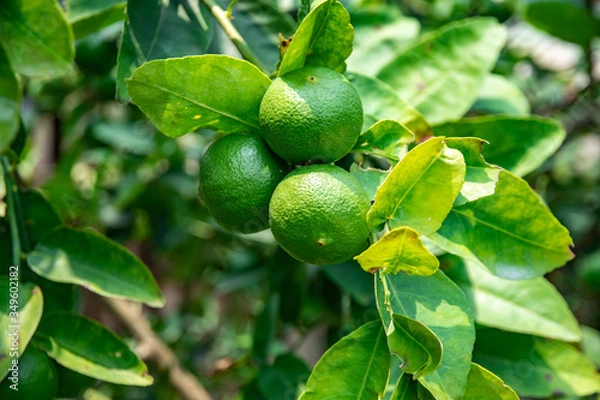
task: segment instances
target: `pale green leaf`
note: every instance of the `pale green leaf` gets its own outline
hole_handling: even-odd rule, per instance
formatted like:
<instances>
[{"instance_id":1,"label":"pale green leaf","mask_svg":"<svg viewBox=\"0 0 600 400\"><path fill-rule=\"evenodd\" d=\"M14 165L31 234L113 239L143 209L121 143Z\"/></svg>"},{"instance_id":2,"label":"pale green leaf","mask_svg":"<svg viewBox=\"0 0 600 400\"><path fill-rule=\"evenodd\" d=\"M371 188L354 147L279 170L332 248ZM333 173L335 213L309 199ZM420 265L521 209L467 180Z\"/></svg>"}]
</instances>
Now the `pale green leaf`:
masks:
<instances>
[{"instance_id":1,"label":"pale green leaf","mask_svg":"<svg viewBox=\"0 0 600 400\"><path fill-rule=\"evenodd\" d=\"M387 345L385 333L380 321L376 320L362 326L343 338L327 350L316 365L307 382L305 391L301 395L299 400L322 400L326 399L349 400L368 400L380 398L385 390L389 373L390 355Z\"/></svg>"},{"instance_id":2,"label":"pale green leaf","mask_svg":"<svg viewBox=\"0 0 600 400\"><path fill-rule=\"evenodd\" d=\"M501 168L488 164L481 155L482 149L487 142L481 139L471 137L465 138L460 138L446 138L445 140L448 147L458 150L462 153L465 160L466 168L465 180L459 194L454 203L454 207L493 194L495 190Z\"/></svg>"},{"instance_id":3,"label":"pale green leaf","mask_svg":"<svg viewBox=\"0 0 600 400\"><path fill-rule=\"evenodd\" d=\"M19 114L21 99L21 95L19 82L11 67L10 63L2 46L0 46L0 154L8 148L17 135L20 125L20 119Z\"/></svg>"},{"instance_id":4,"label":"pale green leaf","mask_svg":"<svg viewBox=\"0 0 600 400\"><path fill-rule=\"evenodd\" d=\"M375 78L355 73L348 73L347 77L357 90L361 98L364 110L364 117L363 130L367 129L378 121L386 119L396 120L405 126L419 138L427 136L431 134L431 127L422 114L396 94L393 89L383 82Z\"/></svg>"},{"instance_id":5,"label":"pale green leaf","mask_svg":"<svg viewBox=\"0 0 600 400\"><path fill-rule=\"evenodd\" d=\"M39 328L34 341L54 359L63 366L84 375L108 382L126 385L141 386L150 386L153 382L153 378L149 375L147 367L123 341L107 328L95 321L79 315L67 313L57 313L44 320Z\"/></svg>"},{"instance_id":6,"label":"pale green leaf","mask_svg":"<svg viewBox=\"0 0 600 400\"><path fill-rule=\"evenodd\" d=\"M443 354L443 349L442 344L438 337L425 325L411 318L397 314L392 314L392 323L388 329L388 345L391 353L399 357L402 361L401 368L405 373L412 374L415 379L428 374L436 370L439 366L442 360Z\"/></svg>"},{"instance_id":7,"label":"pale green leaf","mask_svg":"<svg viewBox=\"0 0 600 400\"><path fill-rule=\"evenodd\" d=\"M358 256L354 257L360 264L363 269L368 272L373 272L380 269L382 273L391 274L396 274L400 272L425 276L431 275L435 273L439 265L437 258L427 250L420 238L418 232L408 227L400 227L387 232L383 237Z\"/></svg>"},{"instance_id":8,"label":"pale green leaf","mask_svg":"<svg viewBox=\"0 0 600 400\"><path fill-rule=\"evenodd\" d=\"M452 208L452 204L459 193L464 181L466 169L462 152L447 147L443 138L433 138L419 145L409 152L393 169L379 189L375 197L375 201L367 216L367 221L372 230L381 230L387 221L391 228L402 226L409 226L424 235L430 235L438 229Z\"/></svg>"},{"instance_id":9,"label":"pale green leaf","mask_svg":"<svg viewBox=\"0 0 600 400\"><path fill-rule=\"evenodd\" d=\"M489 371L477 364L471 362L471 369L468 378L466 391L461 400L479 400L483 399L490 400L519 400L518 396L513 389L508 386L499 378Z\"/></svg>"},{"instance_id":10,"label":"pale green leaf","mask_svg":"<svg viewBox=\"0 0 600 400\"><path fill-rule=\"evenodd\" d=\"M587 326L582 326L582 343L581 341L582 350L587 357L589 357L600 369L600 332L597 330Z\"/></svg>"},{"instance_id":11,"label":"pale green leaf","mask_svg":"<svg viewBox=\"0 0 600 400\"><path fill-rule=\"evenodd\" d=\"M27 261L32 270L42 277L56 282L71 283L81 285L94 292L107 297L124 298L145 303L153 307L160 307L164 305L164 299L157 284L148 268L136 257L121 245L91 231L82 231L64 227L56 230L47 235L40 240L33 251L28 254Z\"/></svg>"},{"instance_id":12,"label":"pale green leaf","mask_svg":"<svg viewBox=\"0 0 600 400\"><path fill-rule=\"evenodd\" d=\"M72 27L75 39L80 39L105 27L122 20L125 18L125 7L127 2L123 0L69 0L69 12L67 15L68 20Z\"/></svg>"},{"instance_id":13,"label":"pale green leaf","mask_svg":"<svg viewBox=\"0 0 600 400\"><path fill-rule=\"evenodd\" d=\"M387 83L404 99L414 106L433 124L462 117L469 109L475 100L485 78L494 65L506 38L505 28L494 19L483 17L465 19L453 22L423 36L417 44L405 50L381 70L377 77Z\"/></svg>"},{"instance_id":14,"label":"pale green leaf","mask_svg":"<svg viewBox=\"0 0 600 400\"><path fill-rule=\"evenodd\" d=\"M31 76L54 77L63 75L71 71L74 57L73 34L57 2L48 0L4 0L0 9L0 41L4 46L13 68L18 73Z\"/></svg>"},{"instance_id":15,"label":"pale green leaf","mask_svg":"<svg viewBox=\"0 0 600 400\"><path fill-rule=\"evenodd\" d=\"M295 33L293 39L283 57L280 65L279 76L308 65L327 67L344 73L346 67L345 61L352 51L352 43L354 36L354 31L350 22L350 16L342 4L335 0L324 0L318 4L314 4L309 14L303 19Z\"/></svg>"},{"instance_id":16,"label":"pale green leaf","mask_svg":"<svg viewBox=\"0 0 600 400\"><path fill-rule=\"evenodd\" d=\"M258 115L261 100L271 82L258 68L246 61L223 55L204 55L148 62L136 70L128 81L127 89L133 101L163 133L176 138L201 127L229 133L259 129Z\"/></svg>"},{"instance_id":17,"label":"pale green leaf","mask_svg":"<svg viewBox=\"0 0 600 400\"><path fill-rule=\"evenodd\" d=\"M437 126L433 129L436 136L456 137L479 137L491 143L483 148L482 154L489 163L498 165L510 171L519 176L523 176L536 169L561 146L566 136L565 130L559 122L551 119L536 117L486 116L465 119Z\"/></svg>"},{"instance_id":18,"label":"pale green leaf","mask_svg":"<svg viewBox=\"0 0 600 400\"><path fill-rule=\"evenodd\" d=\"M385 326L390 326L392 313L399 314L414 319L427 327L439 338L443 346L443 355L441 365L430 374L419 378L419 382L439 400L451 400L461 397L465 389L470 368L471 354L475 337L475 332L469 306L464 294L442 271L438 270L435 274L427 277L406 274L390 275L377 273L375 278L377 305Z\"/></svg>"},{"instance_id":19,"label":"pale green leaf","mask_svg":"<svg viewBox=\"0 0 600 400\"><path fill-rule=\"evenodd\" d=\"M446 273L465 293L473 311L476 322L482 325L493 327L508 331L530 334L572 342L581 341L581 330L563 297L548 281L541 277L522 281L512 281L499 278L489 273L479 266L468 261L464 263L458 262Z\"/></svg>"},{"instance_id":20,"label":"pale green leaf","mask_svg":"<svg viewBox=\"0 0 600 400\"><path fill-rule=\"evenodd\" d=\"M368 154L384 157L395 162L397 162L402 154L406 149L406 145L410 143L414 140L414 134L406 127L400 123L394 120L385 119L377 122L366 131L360 135L357 142L354 147L353 151Z\"/></svg>"},{"instance_id":21,"label":"pale green leaf","mask_svg":"<svg viewBox=\"0 0 600 400\"><path fill-rule=\"evenodd\" d=\"M595 393L600 391L600 378L595 365L572 345L559 341L512 333L491 329L484 329L477 332L477 340L473 354L474 361L493 372L521 396L525 397L548 398L556 394L576 396L583 396Z\"/></svg>"},{"instance_id":22,"label":"pale green leaf","mask_svg":"<svg viewBox=\"0 0 600 400\"><path fill-rule=\"evenodd\" d=\"M483 265L494 274L502 278L515 280L535 278L563 265L574 256L569 249L573 242L566 228L562 226L527 183L509 172L502 170L493 195L482 198L453 208L439 230L431 237L436 245L449 252Z\"/></svg>"},{"instance_id":23,"label":"pale green leaf","mask_svg":"<svg viewBox=\"0 0 600 400\"><path fill-rule=\"evenodd\" d=\"M472 111L491 114L508 114L526 116L530 114L531 109L528 101L525 95L517 86L502 75L490 74L485 79L480 89L476 100L472 107Z\"/></svg>"},{"instance_id":24,"label":"pale green leaf","mask_svg":"<svg viewBox=\"0 0 600 400\"><path fill-rule=\"evenodd\" d=\"M43 312L43 296L40 288L31 283L23 283L9 277L9 276L0 276L0 332L3 332L0 336L0 382L8 373L13 359L18 359L24 352L37 327ZM18 266L18 271L11 266L6 273L11 274L16 277L22 273L22 266ZM13 348L13 341L17 341L18 345Z\"/></svg>"}]
</instances>

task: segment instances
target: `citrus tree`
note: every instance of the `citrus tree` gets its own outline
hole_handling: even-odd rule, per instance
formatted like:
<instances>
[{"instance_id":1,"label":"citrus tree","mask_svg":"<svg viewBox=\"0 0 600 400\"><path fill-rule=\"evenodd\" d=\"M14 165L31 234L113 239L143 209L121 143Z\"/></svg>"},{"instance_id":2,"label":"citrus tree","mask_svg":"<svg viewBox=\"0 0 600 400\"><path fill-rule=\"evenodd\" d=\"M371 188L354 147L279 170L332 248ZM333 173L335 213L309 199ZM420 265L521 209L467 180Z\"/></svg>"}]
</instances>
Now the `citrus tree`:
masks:
<instances>
[{"instance_id":1,"label":"citrus tree","mask_svg":"<svg viewBox=\"0 0 600 400\"><path fill-rule=\"evenodd\" d=\"M0 392L3 398L37 399L99 395L150 399L173 392L160 386L156 395L114 388L152 385L154 381L139 350L81 310L82 296L99 295L139 341L153 348L156 382L169 381L184 398L210 399L210 391L223 398L264 399L458 399L579 398L600 392L597 331L581 326L556 288L544 276L574 259L572 236L524 178L545 165L566 139L565 129L557 119L531 115L528 101L517 86L501 74L510 57L504 53L507 11L486 3L474 9L411 2L405 12L428 17L422 25L387 2L302 1L287 7L275 1L240 0L221 5L209 0L58 2L51 0L8 0L0 11L0 128L5 210L0 223L0 328ZM160 309L166 300L152 272L167 276L158 259L166 259L183 281L201 281L184 293L220 286L221 292L244 286L251 295L244 301L257 304L245 354L220 358L222 366L196 378L165 343L174 328L158 316L154 327L133 303ZM531 24L578 45L589 55L599 23L591 11L566 3L537 2L519 11ZM45 113L54 116L54 156L57 177L44 184L44 192L32 188L43 173L32 161L31 122ZM326 313L333 314L338 328L311 371L291 339L282 337L285 325L307 338ZM200 328L192 335L181 327L177 342L201 342L211 329ZM223 260L231 275L217 279L209 266ZM208 307L209 294L178 300ZM591 73L589 87L594 97L595 83ZM213 326L206 316L198 326ZM118 50L105 44L119 40Z\"/></svg>"}]
</instances>

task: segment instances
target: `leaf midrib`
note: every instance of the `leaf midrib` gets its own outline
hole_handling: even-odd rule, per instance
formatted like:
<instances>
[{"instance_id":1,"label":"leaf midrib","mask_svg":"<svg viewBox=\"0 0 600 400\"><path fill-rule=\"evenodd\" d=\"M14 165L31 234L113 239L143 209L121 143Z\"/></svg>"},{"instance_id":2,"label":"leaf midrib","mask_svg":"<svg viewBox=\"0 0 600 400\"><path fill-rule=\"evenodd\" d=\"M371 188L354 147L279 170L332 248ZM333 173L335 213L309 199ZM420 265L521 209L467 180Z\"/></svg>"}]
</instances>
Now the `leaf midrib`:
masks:
<instances>
[{"instance_id":1,"label":"leaf midrib","mask_svg":"<svg viewBox=\"0 0 600 400\"><path fill-rule=\"evenodd\" d=\"M374 364L373 361L381 340L382 336L385 337L385 333L382 328L380 330L374 347L369 361L368 366L363 377L363 381L362 381L360 389L358 393L358 399L361 399L363 393L366 389L366 383L369 377L369 372Z\"/></svg>"}]
</instances>

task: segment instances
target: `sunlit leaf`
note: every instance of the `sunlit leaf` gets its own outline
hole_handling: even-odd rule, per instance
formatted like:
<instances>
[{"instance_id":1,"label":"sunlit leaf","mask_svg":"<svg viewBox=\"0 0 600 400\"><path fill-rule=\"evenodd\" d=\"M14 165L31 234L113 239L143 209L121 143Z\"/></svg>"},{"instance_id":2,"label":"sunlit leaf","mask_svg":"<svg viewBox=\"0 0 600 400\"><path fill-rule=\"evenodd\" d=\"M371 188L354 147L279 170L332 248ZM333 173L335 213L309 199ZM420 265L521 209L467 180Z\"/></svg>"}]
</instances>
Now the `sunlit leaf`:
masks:
<instances>
[{"instance_id":1,"label":"sunlit leaf","mask_svg":"<svg viewBox=\"0 0 600 400\"><path fill-rule=\"evenodd\" d=\"M479 400L483 399L490 400L520 400L517 394L499 378L489 371L477 364L472 363L470 372L468 378L466 391L461 400Z\"/></svg>"},{"instance_id":2,"label":"sunlit leaf","mask_svg":"<svg viewBox=\"0 0 600 400\"><path fill-rule=\"evenodd\" d=\"M354 147L353 151L384 157L397 162L404 151L406 145L414 140L414 134L402 124L394 120L387 119L378 121L366 131L362 133Z\"/></svg>"},{"instance_id":3,"label":"sunlit leaf","mask_svg":"<svg viewBox=\"0 0 600 400\"><path fill-rule=\"evenodd\" d=\"M472 111L489 114L511 114L515 115L526 116L530 114L530 105L525 95L517 86L502 75L490 74L485 78L477 96L477 99L472 107Z\"/></svg>"}]
</instances>

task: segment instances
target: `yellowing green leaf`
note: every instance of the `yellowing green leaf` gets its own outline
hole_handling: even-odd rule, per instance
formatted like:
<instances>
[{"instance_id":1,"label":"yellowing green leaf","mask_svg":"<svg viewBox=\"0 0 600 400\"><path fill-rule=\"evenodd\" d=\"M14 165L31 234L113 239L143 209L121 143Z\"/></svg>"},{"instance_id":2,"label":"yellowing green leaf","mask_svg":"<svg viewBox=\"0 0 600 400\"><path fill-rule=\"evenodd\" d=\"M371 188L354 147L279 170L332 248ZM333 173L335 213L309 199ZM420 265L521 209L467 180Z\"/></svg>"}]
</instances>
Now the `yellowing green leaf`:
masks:
<instances>
[{"instance_id":1,"label":"yellowing green leaf","mask_svg":"<svg viewBox=\"0 0 600 400\"><path fill-rule=\"evenodd\" d=\"M461 400L479 400L483 399L490 400L519 400L519 396L499 378L489 371L477 364L471 362L471 369L468 378L466 391Z\"/></svg>"},{"instance_id":2,"label":"yellowing green leaf","mask_svg":"<svg viewBox=\"0 0 600 400\"><path fill-rule=\"evenodd\" d=\"M447 147L443 138L433 138L419 145L409 152L393 169L379 189L375 197L375 201L367 216L367 221L372 230L381 230L387 221L391 228L402 226L409 226L424 235L430 235L439 228L449 212L455 199L459 193L464 181L466 168L462 152Z\"/></svg>"},{"instance_id":3,"label":"yellowing green leaf","mask_svg":"<svg viewBox=\"0 0 600 400\"><path fill-rule=\"evenodd\" d=\"M434 274L439 265L437 258L427 250L416 231L408 227L402 227L394 229L387 233L379 240L358 256L354 257L365 271L372 272L381 269L381 273L387 273L394 274L401 272L425 276Z\"/></svg>"},{"instance_id":4,"label":"yellowing green leaf","mask_svg":"<svg viewBox=\"0 0 600 400\"><path fill-rule=\"evenodd\" d=\"M176 138L201 127L229 133L260 129L258 119L260 102L271 82L260 70L249 62L222 55L204 55L172 59L151 61L136 69L127 83L127 89L133 101L163 133Z\"/></svg>"}]
</instances>

